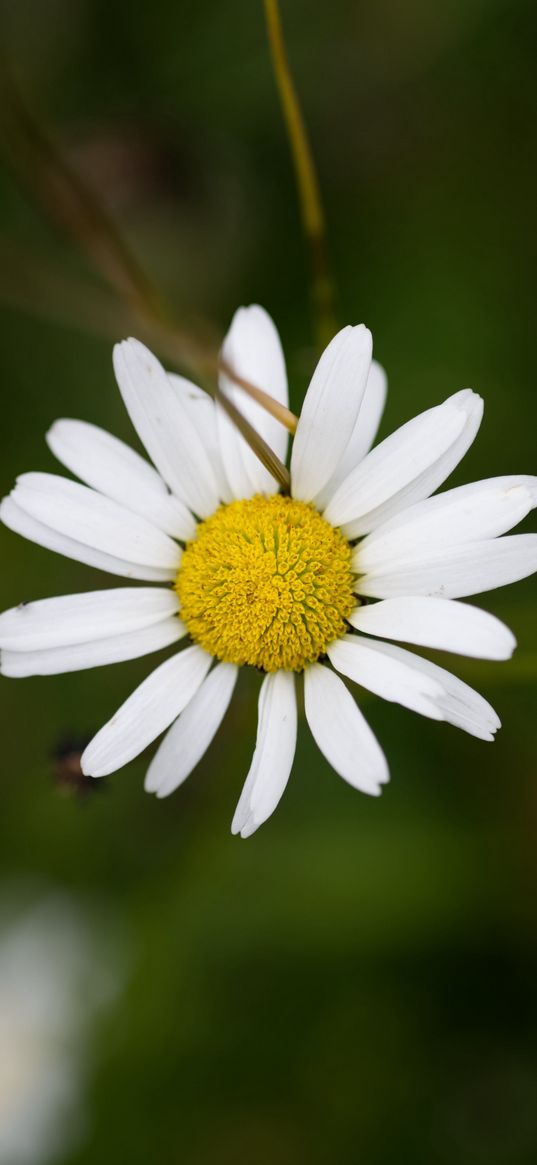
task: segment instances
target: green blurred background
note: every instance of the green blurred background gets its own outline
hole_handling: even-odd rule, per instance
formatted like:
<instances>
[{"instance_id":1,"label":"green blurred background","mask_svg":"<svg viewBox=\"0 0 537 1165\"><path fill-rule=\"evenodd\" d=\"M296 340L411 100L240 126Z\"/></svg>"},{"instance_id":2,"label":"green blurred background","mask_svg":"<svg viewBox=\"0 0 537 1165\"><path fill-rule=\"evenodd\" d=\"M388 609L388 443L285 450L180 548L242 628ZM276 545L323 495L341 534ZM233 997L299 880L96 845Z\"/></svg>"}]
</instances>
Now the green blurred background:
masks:
<instances>
[{"instance_id":1,"label":"green blurred background","mask_svg":"<svg viewBox=\"0 0 537 1165\"><path fill-rule=\"evenodd\" d=\"M292 779L277 814L247 843L230 837L229 826L255 740L256 676L244 675L224 728L194 775L172 798L159 803L142 792L147 755L84 796L66 790L50 758L66 738L93 734L148 671L151 659L63 677L2 682L2 803L0 857L3 882L25 877L104 905L129 935L131 970L124 992L99 1029L87 1100L87 1129L68 1163L289 1163L365 1162L369 1165L529 1165L537 1159L536 956L536 586L532 579L482 600L514 629L521 646L512 663L484 665L453 659L453 670L492 700L505 726L493 746L371 698L364 708L388 755L393 779L380 801L360 797L330 771L303 728ZM535 472L536 146L536 5L520 0L406 0L282 2L287 45L311 135L325 199L342 322L367 322L391 386L381 435L466 384L485 395L486 411L480 436L451 483L504 473ZM98 0L3 0L3 48L25 97L108 208L183 323L202 316L222 335L236 306L258 300L272 313L282 333L296 410L314 365L305 258L289 154L270 68L261 3ZM80 416L134 441L111 371L114 313L100 321L66 281L100 286L86 263L46 219L6 164L0 194L2 412L0 474L2 494L22 470L57 468L42 438L55 417ZM0 604L111 585L116 582L1 531Z\"/></svg>"}]
</instances>

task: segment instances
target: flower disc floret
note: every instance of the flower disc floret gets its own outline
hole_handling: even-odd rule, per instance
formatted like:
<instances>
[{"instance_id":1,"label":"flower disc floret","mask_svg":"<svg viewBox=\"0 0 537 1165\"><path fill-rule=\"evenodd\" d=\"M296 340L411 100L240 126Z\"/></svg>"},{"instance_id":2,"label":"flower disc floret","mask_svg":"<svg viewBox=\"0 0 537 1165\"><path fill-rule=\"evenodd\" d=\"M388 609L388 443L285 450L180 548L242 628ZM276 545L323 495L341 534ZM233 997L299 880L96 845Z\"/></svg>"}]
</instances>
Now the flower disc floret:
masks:
<instances>
[{"instance_id":1,"label":"flower disc floret","mask_svg":"<svg viewBox=\"0 0 537 1165\"><path fill-rule=\"evenodd\" d=\"M270 673L282 669L300 671L325 653L327 646L347 631L346 620L358 603L353 591L354 576L351 567L351 548L339 529L332 527L312 505L279 495L270 497L260 496L223 505L198 527L195 538L186 545L176 582L182 619L194 641L222 661L243 665L252 665Z\"/></svg>"}]
</instances>

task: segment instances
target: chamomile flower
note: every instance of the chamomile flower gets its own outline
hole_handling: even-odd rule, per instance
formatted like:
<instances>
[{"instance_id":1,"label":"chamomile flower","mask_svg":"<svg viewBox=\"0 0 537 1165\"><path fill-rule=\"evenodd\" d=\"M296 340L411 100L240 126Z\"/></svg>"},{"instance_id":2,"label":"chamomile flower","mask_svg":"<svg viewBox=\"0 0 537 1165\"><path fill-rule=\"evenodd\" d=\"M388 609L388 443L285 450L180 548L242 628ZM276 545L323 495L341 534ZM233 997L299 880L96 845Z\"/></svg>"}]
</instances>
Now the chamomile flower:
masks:
<instances>
[{"instance_id":1,"label":"chamomile flower","mask_svg":"<svg viewBox=\"0 0 537 1165\"><path fill-rule=\"evenodd\" d=\"M290 462L291 494L285 496L221 407L189 381L168 373L143 345L131 339L115 347L114 366L123 401L154 466L96 426L73 420L56 421L46 438L53 453L83 484L45 473L25 473L2 504L1 518L11 529L41 545L111 573L150 584L33 602L0 615L1 671L8 676L45 675L119 662L181 642L183 647L153 671L92 740L81 759L84 773L97 777L120 769L167 730L147 772L146 789L163 798L184 782L209 746L228 708L240 666L254 667L262 671L255 752L232 824L233 832L249 837L275 810L291 773L297 734L296 683L303 676L306 720L319 748L337 773L362 792L377 796L389 775L384 754L341 676L430 718L447 721L484 740L491 740L500 723L490 704L451 673L389 640L494 660L509 658L516 644L510 630L490 614L457 600L519 579L537 570L537 534L502 537L537 504L537 478L527 476L494 478L433 495L463 457L477 433L483 410L481 398L467 388L415 418L371 450L386 397L386 375L372 359L371 333L362 325L341 330L323 353L312 378L294 436ZM223 345L224 366L287 405L287 381L282 348L273 322L261 307L239 309ZM282 462L286 461L288 435L278 421L247 396L223 372L221 390L236 404Z\"/></svg>"}]
</instances>

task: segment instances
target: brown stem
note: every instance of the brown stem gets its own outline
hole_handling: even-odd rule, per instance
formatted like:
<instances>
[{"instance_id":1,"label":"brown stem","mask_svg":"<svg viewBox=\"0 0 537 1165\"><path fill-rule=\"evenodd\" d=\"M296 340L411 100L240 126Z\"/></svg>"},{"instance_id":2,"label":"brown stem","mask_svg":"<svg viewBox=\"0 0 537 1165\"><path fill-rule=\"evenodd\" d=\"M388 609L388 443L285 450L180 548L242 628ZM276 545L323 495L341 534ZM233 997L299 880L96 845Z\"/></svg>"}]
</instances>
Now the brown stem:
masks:
<instances>
[{"instance_id":1,"label":"brown stem","mask_svg":"<svg viewBox=\"0 0 537 1165\"><path fill-rule=\"evenodd\" d=\"M220 371L242 389L254 400L293 434L295 433L298 421L296 415L269 394L241 376L220 356L219 367Z\"/></svg>"},{"instance_id":2,"label":"brown stem","mask_svg":"<svg viewBox=\"0 0 537 1165\"><path fill-rule=\"evenodd\" d=\"M279 484L283 492L288 493L290 489L290 475L288 470L264 440L250 424L240 411L219 386L216 391L216 398L220 403L233 423L248 443L258 458Z\"/></svg>"}]
</instances>

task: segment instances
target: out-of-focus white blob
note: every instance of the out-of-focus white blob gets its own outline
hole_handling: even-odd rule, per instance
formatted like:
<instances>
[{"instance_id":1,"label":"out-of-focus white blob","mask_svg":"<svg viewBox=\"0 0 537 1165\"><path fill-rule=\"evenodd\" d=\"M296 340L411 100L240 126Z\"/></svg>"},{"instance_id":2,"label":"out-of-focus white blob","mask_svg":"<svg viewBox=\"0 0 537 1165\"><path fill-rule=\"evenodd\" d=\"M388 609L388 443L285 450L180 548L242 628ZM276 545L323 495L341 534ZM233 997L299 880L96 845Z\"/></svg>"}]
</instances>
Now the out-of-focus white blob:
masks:
<instances>
[{"instance_id":1,"label":"out-of-focus white blob","mask_svg":"<svg viewBox=\"0 0 537 1165\"><path fill-rule=\"evenodd\" d=\"M87 1124L83 1102L84 1086L91 1058L90 1021L117 996L124 973L124 954L71 898L53 893L21 906L20 896L4 895L0 905L0 1165L39 1165L58 1160L79 1141Z\"/></svg>"}]
</instances>

